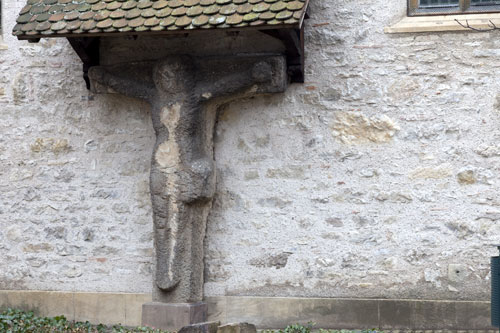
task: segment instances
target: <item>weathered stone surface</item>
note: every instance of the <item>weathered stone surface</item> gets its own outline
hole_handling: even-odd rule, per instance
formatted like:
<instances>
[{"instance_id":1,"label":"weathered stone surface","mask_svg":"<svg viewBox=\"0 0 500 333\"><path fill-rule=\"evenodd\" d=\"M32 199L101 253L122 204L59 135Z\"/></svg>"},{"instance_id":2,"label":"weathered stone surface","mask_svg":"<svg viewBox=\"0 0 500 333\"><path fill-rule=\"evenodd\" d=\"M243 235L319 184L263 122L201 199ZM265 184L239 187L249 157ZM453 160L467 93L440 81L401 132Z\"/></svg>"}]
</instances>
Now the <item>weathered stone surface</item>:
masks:
<instances>
[{"instance_id":1,"label":"weathered stone surface","mask_svg":"<svg viewBox=\"0 0 500 333\"><path fill-rule=\"evenodd\" d=\"M400 128L394 121L386 116L368 118L364 115L350 112L352 113L338 113L335 120L331 126L333 136L342 142L347 144L362 143L385 143L390 141L395 134Z\"/></svg>"},{"instance_id":2,"label":"weathered stone surface","mask_svg":"<svg viewBox=\"0 0 500 333\"><path fill-rule=\"evenodd\" d=\"M465 184L468 185L476 183L477 181L475 174L473 170L466 170L459 172L457 175L458 182L461 184Z\"/></svg>"},{"instance_id":3,"label":"weathered stone surface","mask_svg":"<svg viewBox=\"0 0 500 333\"><path fill-rule=\"evenodd\" d=\"M149 303L145 303L142 307L142 325L163 330L178 331L185 327L206 322L207 318L207 303L183 303L177 304L173 303L153 302ZM210 324L206 329L211 327Z\"/></svg>"},{"instance_id":4,"label":"weathered stone surface","mask_svg":"<svg viewBox=\"0 0 500 333\"><path fill-rule=\"evenodd\" d=\"M36 310L39 315L51 317L63 315L69 320L82 321L89 321L93 323L102 323L108 325L116 325L117 322L127 326L139 326L141 323L141 308L143 303L151 300L151 294L129 293L92 293L40 291L14 290L0 290L0 308L15 308L27 310Z\"/></svg>"},{"instance_id":5,"label":"weathered stone surface","mask_svg":"<svg viewBox=\"0 0 500 333\"><path fill-rule=\"evenodd\" d=\"M475 152L479 155L483 157L488 158L493 157L500 156L500 146L498 145L494 145L488 146L482 145L476 148L475 147Z\"/></svg>"},{"instance_id":6,"label":"weathered stone surface","mask_svg":"<svg viewBox=\"0 0 500 333\"><path fill-rule=\"evenodd\" d=\"M220 308L220 303L226 303L220 317L230 322L238 319L254 323L259 330L271 327L286 327L291 322L307 325L311 318L316 318L316 326L334 329L339 329L347 327L374 327L395 332L403 331L426 330L438 332L437 329L450 330L487 330L492 329L489 325L489 302L421 300L330 299L326 298L278 298L256 297L218 297L210 300L214 307ZM214 314L213 318L219 317Z\"/></svg>"},{"instance_id":7,"label":"weathered stone surface","mask_svg":"<svg viewBox=\"0 0 500 333\"><path fill-rule=\"evenodd\" d=\"M256 327L254 324L246 323L232 323L221 326L219 326L216 333L256 333Z\"/></svg>"},{"instance_id":8,"label":"weathered stone surface","mask_svg":"<svg viewBox=\"0 0 500 333\"><path fill-rule=\"evenodd\" d=\"M250 265L258 267L275 267L276 269L280 269L286 266L289 258L292 254L293 253L280 253L282 254L264 256L250 260Z\"/></svg>"},{"instance_id":9,"label":"weathered stone surface","mask_svg":"<svg viewBox=\"0 0 500 333\"><path fill-rule=\"evenodd\" d=\"M422 167L411 171L409 177L412 179L441 179L446 178L451 176L453 171L450 165L444 164L445 165L440 165L433 167Z\"/></svg>"},{"instance_id":10,"label":"weathered stone surface","mask_svg":"<svg viewBox=\"0 0 500 333\"><path fill-rule=\"evenodd\" d=\"M181 328L178 332L181 333L217 333L218 327L222 324L218 321L214 321L212 322L207 322L196 324L185 326Z\"/></svg>"},{"instance_id":11,"label":"weathered stone surface","mask_svg":"<svg viewBox=\"0 0 500 333\"><path fill-rule=\"evenodd\" d=\"M332 217L331 218L327 218L326 221L327 224L333 227L343 227L344 225L343 221L340 218Z\"/></svg>"}]
</instances>

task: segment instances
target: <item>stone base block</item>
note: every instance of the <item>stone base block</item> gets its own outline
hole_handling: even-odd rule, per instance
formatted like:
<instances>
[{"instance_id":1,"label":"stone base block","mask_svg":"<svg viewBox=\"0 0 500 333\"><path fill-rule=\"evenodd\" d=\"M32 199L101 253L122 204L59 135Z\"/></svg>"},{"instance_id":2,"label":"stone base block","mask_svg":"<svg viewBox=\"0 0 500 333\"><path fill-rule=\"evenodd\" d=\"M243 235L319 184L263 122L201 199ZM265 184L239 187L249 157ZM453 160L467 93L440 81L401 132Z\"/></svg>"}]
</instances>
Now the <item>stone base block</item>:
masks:
<instances>
[{"instance_id":1,"label":"stone base block","mask_svg":"<svg viewBox=\"0 0 500 333\"><path fill-rule=\"evenodd\" d=\"M177 303L179 304L169 303L152 302L143 304L142 309L142 325L159 329L171 331L178 331L183 327L195 324L202 323L207 321L207 313L208 308L206 303Z\"/></svg>"},{"instance_id":2,"label":"stone base block","mask_svg":"<svg viewBox=\"0 0 500 333\"><path fill-rule=\"evenodd\" d=\"M257 333L256 326L252 324L248 323L233 323L222 326L220 326L217 331L217 333Z\"/></svg>"},{"instance_id":3,"label":"stone base block","mask_svg":"<svg viewBox=\"0 0 500 333\"><path fill-rule=\"evenodd\" d=\"M217 333L220 322L216 321L218 322L207 322L183 327L178 333Z\"/></svg>"}]
</instances>

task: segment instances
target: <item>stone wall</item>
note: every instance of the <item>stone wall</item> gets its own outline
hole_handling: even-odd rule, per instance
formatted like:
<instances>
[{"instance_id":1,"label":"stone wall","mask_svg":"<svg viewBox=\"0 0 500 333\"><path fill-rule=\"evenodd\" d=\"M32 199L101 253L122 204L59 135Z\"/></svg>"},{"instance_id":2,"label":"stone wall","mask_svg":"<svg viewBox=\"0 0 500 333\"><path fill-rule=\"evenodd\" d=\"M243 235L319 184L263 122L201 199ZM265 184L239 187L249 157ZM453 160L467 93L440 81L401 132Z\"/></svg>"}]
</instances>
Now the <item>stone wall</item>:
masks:
<instances>
[{"instance_id":1,"label":"stone wall","mask_svg":"<svg viewBox=\"0 0 500 333\"><path fill-rule=\"evenodd\" d=\"M218 190L206 237L206 295L409 298L486 300L489 293L489 256L497 251L491 246L499 240L500 200L498 193L500 100L496 70L500 65L498 32L384 35L383 28L405 16L406 1L377 2L365 0L343 1L311 0L311 17L306 28L306 84L293 84L284 95L257 98L229 105L222 110L217 130L216 155L218 170ZM81 63L65 40L44 40L38 44L17 41L8 34L24 1L4 0L4 41L0 53L0 289L149 292L151 288L152 222L148 190L149 160L154 139L147 105L118 95L92 95L86 90L81 75ZM116 56L105 59L106 63L117 61L131 41L115 40L106 47ZM224 39L225 46L247 47L245 34ZM200 41L175 42L200 52ZM266 35L260 43L273 43ZM145 50L154 53L157 45Z\"/></svg>"},{"instance_id":2,"label":"stone wall","mask_svg":"<svg viewBox=\"0 0 500 333\"><path fill-rule=\"evenodd\" d=\"M222 114L217 133L218 195L208 229L206 263L206 295L255 295L448 299L489 299L489 257L497 252L492 245L499 242L500 199L498 192L500 103L498 97L500 85L496 71L500 65L498 32L385 35L382 29L404 17L406 1L312 1L306 36L307 61L307 82L303 85L293 85L285 95L258 99L231 106Z\"/></svg>"},{"instance_id":3,"label":"stone wall","mask_svg":"<svg viewBox=\"0 0 500 333\"><path fill-rule=\"evenodd\" d=\"M3 1L5 26L4 35L5 48L0 50L0 260L0 289L21 289L149 292L151 288L152 260L152 222L149 194L149 172L150 158L154 137L147 105L121 96L93 96L88 93L82 78L82 64L66 40L43 40L38 44L19 42L10 35L16 15L25 1Z\"/></svg>"}]
</instances>

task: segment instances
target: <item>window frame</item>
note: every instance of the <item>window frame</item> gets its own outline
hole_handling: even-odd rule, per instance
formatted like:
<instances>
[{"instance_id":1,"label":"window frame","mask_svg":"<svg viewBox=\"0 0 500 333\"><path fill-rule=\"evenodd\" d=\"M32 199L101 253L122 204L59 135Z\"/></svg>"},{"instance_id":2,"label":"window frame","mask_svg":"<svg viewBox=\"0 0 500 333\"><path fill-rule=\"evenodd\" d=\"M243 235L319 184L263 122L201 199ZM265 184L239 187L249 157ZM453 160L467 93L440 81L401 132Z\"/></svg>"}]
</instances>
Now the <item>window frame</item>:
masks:
<instances>
[{"instance_id":1,"label":"window frame","mask_svg":"<svg viewBox=\"0 0 500 333\"><path fill-rule=\"evenodd\" d=\"M456 15L475 14L500 13L500 4L496 5L487 5L471 6L471 0L459 0L459 4L458 7L448 7L444 6L440 8L439 7L431 8L419 8L419 0L407 0L407 16L425 16L448 15Z\"/></svg>"}]
</instances>

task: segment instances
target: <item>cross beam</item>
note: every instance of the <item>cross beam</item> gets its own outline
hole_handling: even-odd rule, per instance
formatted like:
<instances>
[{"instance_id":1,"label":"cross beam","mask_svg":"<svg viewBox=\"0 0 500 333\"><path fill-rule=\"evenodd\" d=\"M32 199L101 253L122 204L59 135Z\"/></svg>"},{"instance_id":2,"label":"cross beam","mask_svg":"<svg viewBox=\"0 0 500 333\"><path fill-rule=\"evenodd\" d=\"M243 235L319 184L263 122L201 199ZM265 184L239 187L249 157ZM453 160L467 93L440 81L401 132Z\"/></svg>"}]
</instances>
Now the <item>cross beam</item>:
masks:
<instances>
[{"instance_id":1,"label":"cross beam","mask_svg":"<svg viewBox=\"0 0 500 333\"><path fill-rule=\"evenodd\" d=\"M288 74L291 82L296 83L304 83L304 66L305 62L304 51L304 26L298 29L264 29L259 31L279 40L283 43L286 49L286 54ZM87 89L90 89L90 81L88 75L88 71L90 67L99 65L100 45L100 37L67 37L68 41L83 62L83 77L86 83Z\"/></svg>"}]
</instances>

